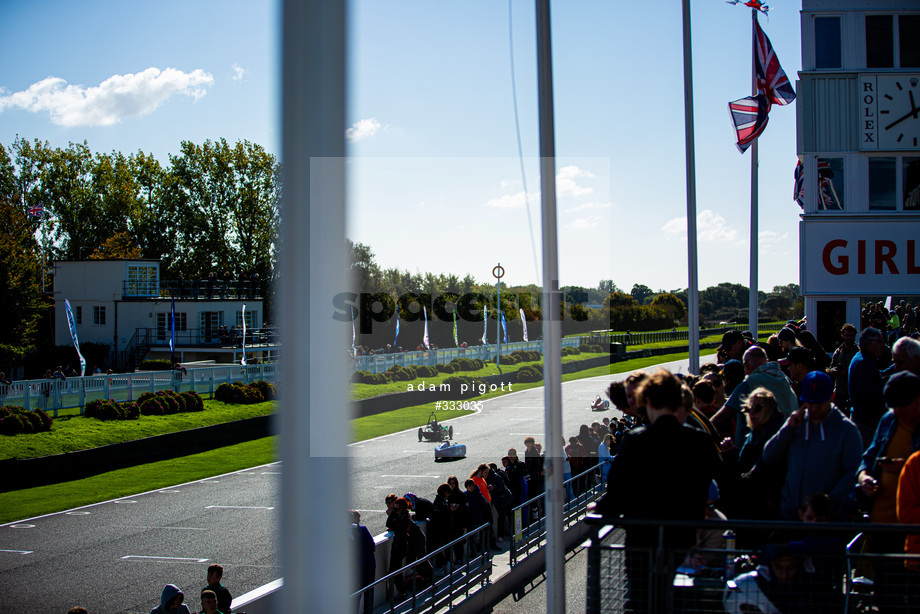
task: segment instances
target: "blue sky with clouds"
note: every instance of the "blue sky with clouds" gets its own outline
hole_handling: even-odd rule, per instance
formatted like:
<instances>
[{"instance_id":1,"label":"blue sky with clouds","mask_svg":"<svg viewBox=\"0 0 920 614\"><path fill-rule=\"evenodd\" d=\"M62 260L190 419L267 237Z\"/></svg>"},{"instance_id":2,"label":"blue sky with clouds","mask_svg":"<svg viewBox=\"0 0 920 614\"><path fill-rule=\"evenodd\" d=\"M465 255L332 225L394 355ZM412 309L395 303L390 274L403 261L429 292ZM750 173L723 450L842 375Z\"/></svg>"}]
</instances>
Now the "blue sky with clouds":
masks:
<instances>
[{"instance_id":1,"label":"blue sky with clouds","mask_svg":"<svg viewBox=\"0 0 920 614\"><path fill-rule=\"evenodd\" d=\"M348 88L349 236L372 246L382 267L472 275L486 282L495 263L502 262L510 284L537 282L540 229L534 2L517 0L505 1L444 2L357 0L351 3ZM279 153L279 6L277 2L221 1L136 3L40 1L0 3L0 36L8 49L0 61L0 142L8 146L17 135L61 146L86 140L93 151L149 152L165 163L183 140L247 139ZM625 290L641 282L659 290L687 286L686 214L681 7L678 0L643 3L571 0L553 3L553 31L560 283L592 286L609 277ZM692 5L700 285L704 287L724 281L748 284L750 152L742 156L735 148L726 103L750 94L751 48L750 10L718 0L701 0ZM774 108L760 144L760 289L798 281L798 206L791 200L795 149L795 106ZM799 3L779 2L761 22L791 80L800 67ZM512 39L517 101L515 109L511 73ZM515 127L516 109L521 127L522 164Z\"/></svg>"}]
</instances>

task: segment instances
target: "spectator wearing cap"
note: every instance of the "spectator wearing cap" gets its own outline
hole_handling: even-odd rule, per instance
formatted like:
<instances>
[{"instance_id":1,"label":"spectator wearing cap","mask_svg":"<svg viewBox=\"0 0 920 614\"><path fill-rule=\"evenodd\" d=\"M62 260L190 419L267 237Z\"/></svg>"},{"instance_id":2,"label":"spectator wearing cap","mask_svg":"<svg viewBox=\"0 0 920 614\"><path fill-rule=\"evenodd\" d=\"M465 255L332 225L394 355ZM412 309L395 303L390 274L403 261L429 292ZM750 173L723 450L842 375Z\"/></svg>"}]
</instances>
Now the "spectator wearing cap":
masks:
<instances>
[{"instance_id":1,"label":"spectator wearing cap","mask_svg":"<svg viewBox=\"0 0 920 614\"><path fill-rule=\"evenodd\" d=\"M848 323L841 327L841 342L834 351L829 370L829 375L835 379L835 402L840 410L847 414L850 408L850 402L848 390L848 370L854 356L859 351L855 342L858 329L853 325Z\"/></svg>"},{"instance_id":2,"label":"spectator wearing cap","mask_svg":"<svg viewBox=\"0 0 920 614\"><path fill-rule=\"evenodd\" d=\"M737 330L730 330L723 334L722 341L720 346L716 352L720 362L725 362L728 360L741 360L747 348L751 347L751 342L743 336L742 332Z\"/></svg>"},{"instance_id":3,"label":"spectator wearing cap","mask_svg":"<svg viewBox=\"0 0 920 614\"><path fill-rule=\"evenodd\" d=\"M733 391L725 406L711 419L715 423L721 423L728 419L736 422L734 446L740 448L748 431L745 421L737 419L737 415L741 410L746 399L751 392L760 387L768 389L776 398L779 409L784 415L789 416L799 408L799 403L788 379L782 372L778 362L768 362L766 352L760 346L752 346L745 353L743 360L746 377Z\"/></svg>"},{"instance_id":4,"label":"spectator wearing cap","mask_svg":"<svg viewBox=\"0 0 920 614\"><path fill-rule=\"evenodd\" d=\"M870 327L863 330L859 337L859 349L850 364L848 375L848 390L852 409L851 414L852 419L859 429L865 447L870 442L880 419L885 410L883 398L882 377L877 363L884 345L882 334L878 329Z\"/></svg>"},{"instance_id":5,"label":"spectator wearing cap","mask_svg":"<svg viewBox=\"0 0 920 614\"><path fill-rule=\"evenodd\" d=\"M783 519L796 521L799 504L813 492L827 492L835 507L835 516L842 517L845 503L851 491L863 448L858 428L833 405L833 382L825 372L813 371L803 379L801 399L803 406L791 414L781 428L764 446L763 455L764 462L776 464L786 461L788 468L781 495L780 514Z\"/></svg>"},{"instance_id":6,"label":"spectator wearing cap","mask_svg":"<svg viewBox=\"0 0 920 614\"><path fill-rule=\"evenodd\" d=\"M882 417L872 442L863 455L857 476L859 492L867 502L872 523L898 523L898 495L899 481L906 459L920 449L920 377L904 370L892 376L884 388L884 400L889 409ZM905 595L903 561L895 559L889 561L873 561L873 575L876 585L875 592L880 612L901 611ZM872 534L871 546L872 552L889 553L900 551L905 546L901 535Z\"/></svg>"}]
</instances>

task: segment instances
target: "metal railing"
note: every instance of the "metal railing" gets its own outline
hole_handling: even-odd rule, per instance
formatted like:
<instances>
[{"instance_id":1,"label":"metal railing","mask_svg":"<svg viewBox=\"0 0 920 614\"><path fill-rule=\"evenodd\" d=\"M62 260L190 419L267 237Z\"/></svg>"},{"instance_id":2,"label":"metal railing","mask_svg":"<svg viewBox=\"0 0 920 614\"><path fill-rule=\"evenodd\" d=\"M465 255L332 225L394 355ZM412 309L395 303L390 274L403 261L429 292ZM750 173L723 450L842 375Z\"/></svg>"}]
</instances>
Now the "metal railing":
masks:
<instances>
[{"instance_id":1,"label":"metal railing","mask_svg":"<svg viewBox=\"0 0 920 614\"><path fill-rule=\"evenodd\" d=\"M626 520L588 516L585 521L592 529L588 545L587 612L681 612L701 614L792 611L841 613L885 611L917 611L920 591L920 556L903 553L904 536L920 533L919 525L854 524L787 522ZM727 542L724 548L677 547L669 531L732 533L746 546L738 548ZM642 531L645 538L656 536L628 546L623 543L630 531Z\"/></svg>"},{"instance_id":2,"label":"metal railing","mask_svg":"<svg viewBox=\"0 0 920 614\"><path fill-rule=\"evenodd\" d=\"M259 300L263 298L258 282L254 283L249 280L234 279L226 282L222 279L210 283L204 279L199 282L194 280L185 280L180 284L179 280L160 280L134 281L126 280L122 282L123 286L122 295L125 300L156 300L172 297L183 300L209 300L222 299L245 300Z\"/></svg>"},{"instance_id":3,"label":"metal railing","mask_svg":"<svg viewBox=\"0 0 920 614\"><path fill-rule=\"evenodd\" d=\"M391 353L384 353L353 357L353 367L355 371L361 370L373 373L381 373L394 366L435 366L439 364L447 364L456 358L480 359L487 362L495 359L498 344L492 344L483 346L474 346L466 348L451 348L423 351L418 351ZM516 351L539 351L542 355L543 347L543 341L531 341L529 342L514 342L501 344L501 352L502 356L508 355ZM585 342L581 337L562 338L562 347L577 347Z\"/></svg>"},{"instance_id":4,"label":"metal railing","mask_svg":"<svg viewBox=\"0 0 920 614\"><path fill-rule=\"evenodd\" d=\"M510 516L514 524L509 554L511 567L530 554L532 550L538 549L546 536L545 518L543 517L545 492L511 509ZM601 497L607 487L598 479L601 466L597 465L564 482L565 501L563 511L563 524L566 529L576 523L587 514L587 505Z\"/></svg>"},{"instance_id":5,"label":"metal railing","mask_svg":"<svg viewBox=\"0 0 920 614\"><path fill-rule=\"evenodd\" d=\"M7 385L0 385L0 406L7 405L21 406L28 410L41 409L50 412L56 418L60 409L80 407L81 414L87 402L97 399L110 399L120 402L134 401L143 393L171 389L177 392L193 391L211 396L219 384L240 381L248 383L259 380L277 381L279 363L263 363L256 365L225 365L187 369L187 374L176 370L142 372L126 374L98 375L60 379L42 379L17 381Z\"/></svg>"},{"instance_id":6,"label":"metal railing","mask_svg":"<svg viewBox=\"0 0 920 614\"><path fill-rule=\"evenodd\" d=\"M627 346L676 341L689 341L689 330L677 330L675 331L667 331L609 334L600 333L601 337L608 338L610 343L621 343ZM730 330L748 330L748 324L735 324L700 330L700 338L716 335L721 335ZM759 334L778 332L785 324L773 323L771 324L758 324L758 330Z\"/></svg>"},{"instance_id":7,"label":"metal railing","mask_svg":"<svg viewBox=\"0 0 920 614\"><path fill-rule=\"evenodd\" d=\"M492 569L492 556L487 546L491 529L490 524L485 524L438 548L425 556L394 571L353 593L352 598L357 602L362 596L373 601L373 594L378 588L384 587L389 608L383 611L405 613L432 612L445 608L451 608L456 600L467 597L474 586L483 586L490 581ZM459 547L463 549L462 561L458 566L452 555ZM401 591L396 582L399 578L404 584ZM436 565L443 558L447 559L444 565ZM443 568L443 575L436 572ZM427 575L431 580L424 579Z\"/></svg>"}]
</instances>

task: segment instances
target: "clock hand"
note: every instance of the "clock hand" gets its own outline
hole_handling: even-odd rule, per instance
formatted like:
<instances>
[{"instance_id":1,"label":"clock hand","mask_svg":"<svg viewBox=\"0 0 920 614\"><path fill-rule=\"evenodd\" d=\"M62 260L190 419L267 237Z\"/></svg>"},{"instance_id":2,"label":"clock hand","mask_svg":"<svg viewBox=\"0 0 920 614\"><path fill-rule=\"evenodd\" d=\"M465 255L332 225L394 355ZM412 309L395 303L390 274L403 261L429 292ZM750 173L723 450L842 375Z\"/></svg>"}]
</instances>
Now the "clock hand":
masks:
<instances>
[{"instance_id":1,"label":"clock hand","mask_svg":"<svg viewBox=\"0 0 920 614\"><path fill-rule=\"evenodd\" d=\"M915 107L913 104L913 99L911 95L912 110L906 114L885 127L884 129L888 130L900 123L908 119L912 118L916 119L920 113L920 107Z\"/></svg>"}]
</instances>

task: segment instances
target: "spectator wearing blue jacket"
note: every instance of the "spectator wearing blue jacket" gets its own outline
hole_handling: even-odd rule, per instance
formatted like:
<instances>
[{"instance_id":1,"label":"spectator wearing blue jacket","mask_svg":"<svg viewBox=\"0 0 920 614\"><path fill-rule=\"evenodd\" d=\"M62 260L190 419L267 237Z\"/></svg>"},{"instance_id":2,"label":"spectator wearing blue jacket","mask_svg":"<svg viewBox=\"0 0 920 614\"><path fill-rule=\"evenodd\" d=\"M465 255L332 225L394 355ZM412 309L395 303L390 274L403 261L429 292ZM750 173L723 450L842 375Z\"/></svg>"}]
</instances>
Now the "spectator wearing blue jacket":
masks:
<instances>
[{"instance_id":1,"label":"spectator wearing blue jacket","mask_svg":"<svg viewBox=\"0 0 920 614\"><path fill-rule=\"evenodd\" d=\"M799 504L814 492L826 492L834 505L836 517L842 517L860 461L863 449L859 429L833 405L833 381L825 372L813 371L803 379L801 397L803 407L791 414L779 430L764 446L763 459L766 463L777 464L786 461L789 466L781 494L780 511L782 519L797 520Z\"/></svg>"}]
</instances>

